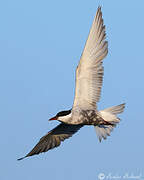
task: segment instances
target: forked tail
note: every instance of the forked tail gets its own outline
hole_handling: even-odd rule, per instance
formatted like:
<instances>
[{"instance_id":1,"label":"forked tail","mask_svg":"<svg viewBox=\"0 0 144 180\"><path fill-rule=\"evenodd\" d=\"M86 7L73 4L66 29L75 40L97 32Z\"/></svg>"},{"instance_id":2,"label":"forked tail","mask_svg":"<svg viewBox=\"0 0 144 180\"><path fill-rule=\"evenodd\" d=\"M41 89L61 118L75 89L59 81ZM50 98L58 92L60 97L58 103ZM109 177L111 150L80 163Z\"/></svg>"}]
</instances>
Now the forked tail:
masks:
<instances>
[{"instance_id":1,"label":"forked tail","mask_svg":"<svg viewBox=\"0 0 144 180\"><path fill-rule=\"evenodd\" d=\"M121 121L120 120L117 116L117 114L119 114L123 112L125 107L125 104L119 104L121 105L111 107L103 110L101 111L99 111L99 115L102 119L103 117L103 120L109 124L111 125L104 125L106 124L100 125L95 126L96 133L98 137L100 142L101 142L102 138L104 139L108 138L106 137L111 135L110 134L113 129L116 125L117 124Z\"/></svg>"}]
</instances>

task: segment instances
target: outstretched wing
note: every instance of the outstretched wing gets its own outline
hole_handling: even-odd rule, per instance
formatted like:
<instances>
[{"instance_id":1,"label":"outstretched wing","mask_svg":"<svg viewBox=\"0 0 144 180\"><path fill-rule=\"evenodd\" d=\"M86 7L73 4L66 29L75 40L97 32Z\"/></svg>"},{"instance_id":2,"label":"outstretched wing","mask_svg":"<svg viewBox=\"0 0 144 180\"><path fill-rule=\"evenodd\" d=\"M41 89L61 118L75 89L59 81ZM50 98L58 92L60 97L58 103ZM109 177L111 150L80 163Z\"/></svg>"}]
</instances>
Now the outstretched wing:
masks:
<instances>
[{"instance_id":1,"label":"outstretched wing","mask_svg":"<svg viewBox=\"0 0 144 180\"><path fill-rule=\"evenodd\" d=\"M74 101L73 108L77 106L81 107L83 109L96 109L96 102L99 102L101 90L103 78L103 69L102 62L103 58L107 55L108 49L108 45L107 41L105 41L106 34L105 33L105 27L103 24L103 22L101 8L99 7L98 9L91 28L85 47L83 52L78 66L76 72L76 82L75 97Z\"/></svg>"},{"instance_id":2,"label":"outstretched wing","mask_svg":"<svg viewBox=\"0 0 144 180\"><path fill-rule=\"evenodd\" d=\"M27 157L32 156L36 154L38 154L42 152L45 152L58 146L62 143L61 142L70 137L79 130L82 126L83 125L70 125L62 123L60 124L55 128L49 132L44 136L42 137L38 143L26 156L19 159L17 160L21 160Z\"/></svg>"}]
</instances>

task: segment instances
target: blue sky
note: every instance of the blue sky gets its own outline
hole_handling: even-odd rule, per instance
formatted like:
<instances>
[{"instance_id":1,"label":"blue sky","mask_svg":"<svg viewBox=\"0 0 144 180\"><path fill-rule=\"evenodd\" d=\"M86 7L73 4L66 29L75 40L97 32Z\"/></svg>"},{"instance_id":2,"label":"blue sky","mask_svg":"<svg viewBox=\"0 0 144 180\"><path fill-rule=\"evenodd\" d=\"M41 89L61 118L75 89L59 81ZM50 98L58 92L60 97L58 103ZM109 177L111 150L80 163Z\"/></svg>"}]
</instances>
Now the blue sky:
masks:
<instances>
[{"instance_id":1,"label":"blue sky","mask_svg":"<svg viewBox=\"0 0 144 180\"><path fill-rule=\"evenodd\" d=\"M143 34L144 30L144 0L139 0L135 1L129 0L124 0L116 1L110 0L68 1L64 0L58 1L47 1L27 0L23 1L13 0L0 1L0 110L0 122L1 120L0 133L1 138L0 145L1 149L0 162L0 179L4 180L15 179L19 179L23 180L28 179L52 179L56 180L61 179L79 179L88 180L86 179L96 180L99 173L110 173L122 175L127 172L138 174L143 173L144 169L143 155L144 149L143 141L144 137L143 129L144 125L143 110L144 104L143 98L144 86L143 82L144 52L144 38ZM84 127L75 135L71 139L67 140L58 148L44 154L20 161L15 160L28 153L44 134L57 125L57 122L48 122L49 118L61 110L71 108L73 102L75 82L75 70L81 55L91 25L97 9L98 5L102 5L102 10L107 33L107 39L109 43L109 53L104 62L104 66L105 70L101 101L98 105L100 109L126 102L126 108L124 113L120 116L122 121L107 140L99 143L93 127Z\"/></svg>"}]
</instances>

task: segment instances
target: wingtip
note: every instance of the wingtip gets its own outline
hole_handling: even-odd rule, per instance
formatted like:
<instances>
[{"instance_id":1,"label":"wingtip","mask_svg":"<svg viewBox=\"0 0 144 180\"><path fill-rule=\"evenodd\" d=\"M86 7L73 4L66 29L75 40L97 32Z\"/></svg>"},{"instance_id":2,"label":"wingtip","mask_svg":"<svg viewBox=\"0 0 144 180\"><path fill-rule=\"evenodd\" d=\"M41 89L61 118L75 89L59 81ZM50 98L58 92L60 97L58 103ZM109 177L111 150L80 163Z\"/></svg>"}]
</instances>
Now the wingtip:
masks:
<instances>
[{"instance_id":1,"label":"wingtip","mask_svg":"<svg viewBox=\"0 0 144 180\"><path fill-rule=\"evenodd\" d=\"M17 159L19 161L24 159L25 158L27 157L25 155L24 157Z\"/></svg>"},{"instance_id":2,"label":"wingtip","mask_svg":"<svg viewBox=\"0 0 144 180\"><path fill-rule=\"evenodd\" d=\"M100 6L99 4L98 9L101 10L101 5Z\"/></svg>"},{"instance_id":3,"label":"wingtip","mask_svg":"<svg viewBox=\"0 0 144 180\"><path fill-rule=\"evenodd\" d=\"M97 18L97 17L101 16L102 18L102 13L101 6L98 6L95 17L95 21Z\"/></svg>"},{"instance_id":4,"label":"wingtip","mask_svg":"<svg viewBox=\"0 0 144 180\"><path fill-rule=\"evenodd\" d=\"M102 12L102 9L101 11L102 7L100 4L97 9L98 12Z\"/></svg>"},{"instance_id":5,"label":"wingtip","mask_svg":"<svg viewBox=\"0 0 144 180\"><path fill-rule=\"evenodd\" d=\"M124 107L122 108L125 108L126 107L126 103L119 104Z\"/></svg>"}]
</instances>

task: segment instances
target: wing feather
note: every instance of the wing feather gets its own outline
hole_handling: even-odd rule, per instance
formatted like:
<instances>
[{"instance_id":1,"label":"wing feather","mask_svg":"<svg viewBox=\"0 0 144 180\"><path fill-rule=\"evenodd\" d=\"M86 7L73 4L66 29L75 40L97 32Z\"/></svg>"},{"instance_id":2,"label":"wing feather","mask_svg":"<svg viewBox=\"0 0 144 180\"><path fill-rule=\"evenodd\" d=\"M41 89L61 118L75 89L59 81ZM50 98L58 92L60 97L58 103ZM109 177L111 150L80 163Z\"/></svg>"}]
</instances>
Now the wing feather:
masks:
<instances>
[{"instance_id":1,"label":"wing feather","mask_svg":"<svg viewBox=\"0 0 144 180\"><path fill-rule=\"evenodd\" d=\"M76 80L75 97L74 101L73 108L77 106L78 106L84 109L91 109L95 108L96 110L96 103L99 101L100 97L101 89L103 81L103 76L104 70L102 64L102 60L104 59L108 52L108 44L106 40L104 39L106 38L105 27L103 24L103 22L101 8L99 7L96 14L86 43L78 66L76 70Z\"/></svg>"},{"instance_id":2,"label":"wing feather","mask_svg":"<svg viewBox=\"0 0 144 180\"><path fill-rule=\"evenodd\" d=\"M49 150L59 146L61 143L61 142L70 137L79 130L82 126L83 125L70 125L62 123L60 124L55 128L49 132L44 136L42 137L38 143L26 156L19 159L17 160L21 160L27 157L35 155L40 153L45 152Z\"/></svg>"}]
</instances>

